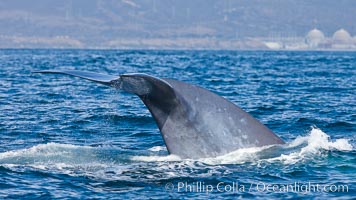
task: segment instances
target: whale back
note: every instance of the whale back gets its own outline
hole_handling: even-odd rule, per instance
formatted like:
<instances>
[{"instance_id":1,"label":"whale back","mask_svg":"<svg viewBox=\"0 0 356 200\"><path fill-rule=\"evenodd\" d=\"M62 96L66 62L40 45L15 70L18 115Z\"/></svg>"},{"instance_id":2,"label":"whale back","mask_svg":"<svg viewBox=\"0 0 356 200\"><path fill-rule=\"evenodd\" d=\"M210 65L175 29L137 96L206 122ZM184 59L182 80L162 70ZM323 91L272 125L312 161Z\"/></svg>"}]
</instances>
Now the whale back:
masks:
<instances>
[{"instance_id":1,"label":"whale back","mask_svg":"<svg viewBox=\"0 0 356 200\"><path fill-rule=\"evenodd\" d=\"M276 144L283 144L284 142L269 129L249 114L228 100L216 94L198 86L175 80L169 79L163 79L171 85L175 92L178 99L185 104L180 105L173 109L161 130L164 139L170 152L186 158L192 158L213 157L225 154L241 148L255 147Z\"/></svg>"}]
</instances>

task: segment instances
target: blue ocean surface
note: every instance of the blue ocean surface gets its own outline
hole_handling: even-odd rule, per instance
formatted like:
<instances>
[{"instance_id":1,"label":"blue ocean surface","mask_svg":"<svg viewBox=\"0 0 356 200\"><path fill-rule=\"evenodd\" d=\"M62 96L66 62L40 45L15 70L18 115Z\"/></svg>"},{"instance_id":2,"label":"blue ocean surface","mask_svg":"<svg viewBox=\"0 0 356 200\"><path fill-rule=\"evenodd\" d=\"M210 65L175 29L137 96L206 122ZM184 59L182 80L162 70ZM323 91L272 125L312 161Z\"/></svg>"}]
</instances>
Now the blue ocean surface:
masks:
<instances>
[{"instance_id":1,"label":"blue ocean surface","mask_svg":"<svg viewBox=\"0 0 356 200\"><path fill-rule=\"evenodd\" d=\"M109 199L226 198L277 199L309 198L324 199L331 197L338 199L354 199L356 195L356 52L350 52L204 51L89 50L0 50L0 199ZM147 109L138 97L88 81L63 75L33 74L33 70L65 69L90 71L114 75L129 73L146 73L158 77L173 78L206 88L228 99L257 118L285 141L286 145L241 149L216 158L182 159L177 156L168 154L157 126Z\"/></svg>"}]
</instances>

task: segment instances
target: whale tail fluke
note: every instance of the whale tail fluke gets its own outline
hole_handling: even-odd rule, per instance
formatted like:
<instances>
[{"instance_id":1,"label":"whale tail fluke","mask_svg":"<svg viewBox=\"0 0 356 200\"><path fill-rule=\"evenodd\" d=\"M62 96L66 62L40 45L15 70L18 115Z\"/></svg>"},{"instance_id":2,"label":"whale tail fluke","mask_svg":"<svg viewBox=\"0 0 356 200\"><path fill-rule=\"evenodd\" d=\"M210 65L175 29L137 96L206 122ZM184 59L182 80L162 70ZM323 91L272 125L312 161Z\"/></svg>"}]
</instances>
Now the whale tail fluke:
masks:
<instances>
[{"instance_id":1,"label":"whale tail fluke","mask_svg":"<svg viewBox=\"0 0 356 200\"><path fill-rule=\"evenodd\" d=\"M174 92L172 88L169 83L161 79L145 74L137 73L129 74L125 74L117 76L102 74L91 72L82 71L74 70L45 70L41 71L35 71L31 73L40 73L61 74L68 75L78 77L109 86L131 93L141 96L150 94L154 91L159 90L164 90L165 93L169 92L173 95Z\"/></svg>"},{"instance_id":2,"label":"whale tail fluke","mask_svg":"<svg viewBox=\"0 0 356 200\"><path fill-rule=\"evenodd\" d=\"M101 74L90 72L81 71L73 70L45 70L41 71L35 71L31 73L43 73L60 74L69 75L82 78L89 80L106 85L110 85L112 81L114 81L120 78L119 76L116 76Z\"/></svg>"},{"instance_id":3,"label":"whale tail fluke","mask_svg":"<svg viewBox=\"0 0 356 200\"><path fill-rule=\"evenodd\" d=\"M183 82L171 79L161 79L145 74L125 74L117 76L106 75L90 72L85 72L73 70L49 70L47 71L38 71L34 73L48 73L69 75L82 78L116 88L139 96L139 97L147 107L156 121L168 150L172 154L178 155L182 158L196 158L213 157L225 154L241 148L280 144L284 143L281 139L265 126L246 112L228 100L216 94L198 86Z\"/></svg>"}]
</instances>

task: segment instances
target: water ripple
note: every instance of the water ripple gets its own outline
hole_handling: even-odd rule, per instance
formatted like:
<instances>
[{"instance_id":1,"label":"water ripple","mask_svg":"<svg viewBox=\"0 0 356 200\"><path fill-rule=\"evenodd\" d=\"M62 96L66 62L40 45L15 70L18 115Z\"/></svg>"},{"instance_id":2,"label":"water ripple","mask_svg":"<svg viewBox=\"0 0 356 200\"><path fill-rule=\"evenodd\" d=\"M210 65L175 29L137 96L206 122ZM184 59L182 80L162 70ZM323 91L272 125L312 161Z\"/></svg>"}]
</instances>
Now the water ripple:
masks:
<instances>
[{"instance_id":1,"label":"water ripple","mask_svg":"<svg viewBox=\"0 0 356 200\"><path fill-rule=\"evenodd\" d=\"M23 198L27 197L47 199L54 198L79 198L110 199L121 198L136 199L144 197L151 198L272 198L337 198L351 199L355 196L356 140L355 132L356 108L356 57L354 52L275 52L253 51L140 51L102 50L0 50L0 184L0 198ZM71 69L113 74L140 72L160 77L173 78L202 86L232 101L264 123L285 140L287 145L237 150L224 156L194 160L187 160L168 154L157 126L147 110L137 97L86 81L64 76L37 76L30 72L47 69ZM275 192L248 190L251 185L308 183L321 184L348 185L351 190L346 192ZM237 183L248 188L244 191L222 192L191 191L177 192L177 183L188 184L194 188L196 183L215 186L222 181L226 184Z\"/></svg>"}]
</instances>

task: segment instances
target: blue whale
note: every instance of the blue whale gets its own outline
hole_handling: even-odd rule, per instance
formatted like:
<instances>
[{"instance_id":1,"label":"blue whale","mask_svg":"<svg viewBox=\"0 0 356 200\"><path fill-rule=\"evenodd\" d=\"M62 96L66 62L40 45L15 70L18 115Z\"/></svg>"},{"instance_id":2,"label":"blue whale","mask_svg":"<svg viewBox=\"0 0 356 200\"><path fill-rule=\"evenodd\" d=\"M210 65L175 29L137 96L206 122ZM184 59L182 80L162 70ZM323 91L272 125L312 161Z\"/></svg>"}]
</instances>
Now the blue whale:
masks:
<instances>
[{"instance_id":1,"label":"blue whale","mask_svg":"<svg viewBox=\"0 0 356 200\"><path fill-rule=\"evenodd\" d=\"M234 104L226 99L201 87L176 80L164 78L158 78L145 74L125 74L116 76L72 70L51 70L47 71L38 71L34 73L45 73L64 74L82 78L119 89L137 95L147 107L155 120L157 124L169 153L184 158L195 159L199 158L214 157L226 154L241 148L257 147L284 143L280 138L264 125L250 115Z\"/></svg>"}]
</instances>

